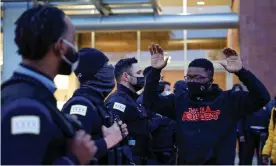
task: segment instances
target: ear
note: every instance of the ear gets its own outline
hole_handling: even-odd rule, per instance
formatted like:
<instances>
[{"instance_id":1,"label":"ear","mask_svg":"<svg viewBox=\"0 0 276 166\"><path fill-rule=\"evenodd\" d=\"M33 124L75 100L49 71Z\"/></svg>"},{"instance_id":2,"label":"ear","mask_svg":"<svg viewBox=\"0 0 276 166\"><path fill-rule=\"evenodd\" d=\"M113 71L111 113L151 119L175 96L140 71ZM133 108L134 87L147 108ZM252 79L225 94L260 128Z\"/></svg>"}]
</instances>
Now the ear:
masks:
<instances>
[{"instance_id":1,"label":"ear","mask_svg":"<svg viewBox=\"0 0 276 166\"><path fill-rule=\"evenodd\" d=\"M121 80L127 82L129 81L129 78L127 77L129 77L127 73L125 72L124 71L121 77Z\"/></svg>"},{"instance_id":2,"label":"ear","mask_svg":"<svg viewBox=\"0 0 276 166\"><path fill-rule=\"evenodd\" d=\"M65 54L65 50L64 45L62 39L59 39L54 45L54 50L56 53L56 55L64 55Z\"/></svg>"},{"instance_id":3,"label":"ear","mask_svg":"<svg viewBox=\"0 0 276 166\"><path fill-rule=\"evenodd\" d=\"M215 79L211 78L209 83L211 84L209 85L212 85L214 81L214 80Z\"/></svg>"}]
</instances>

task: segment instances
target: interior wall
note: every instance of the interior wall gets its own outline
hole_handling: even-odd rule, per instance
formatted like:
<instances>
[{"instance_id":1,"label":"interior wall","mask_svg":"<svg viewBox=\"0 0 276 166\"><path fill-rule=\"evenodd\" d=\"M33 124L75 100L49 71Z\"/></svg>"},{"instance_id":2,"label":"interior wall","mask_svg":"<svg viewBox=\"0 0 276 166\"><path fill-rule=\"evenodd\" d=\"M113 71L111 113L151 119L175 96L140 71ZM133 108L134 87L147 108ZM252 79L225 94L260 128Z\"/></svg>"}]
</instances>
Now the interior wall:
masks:
<instances>
[{"instance_id":1,"label":"interior wall","mask_svg":"<svg viewBox=\"0 0 276 166\"><path fill-rule=\"evenodd\" d=\"M219 86L222 90L226 90L226 73L224 72L215 72L214 75L214 83L219 85Z\"/></svg>"},{"instance_id":2,"label":"interior wall","mask_svg":"<svg viewBox=\"0 0 276 166\"><path fill-rule=\"evenodd\" d=\"M236 84L240 84L241 82L237 76L235 75L233 75L233 85Z\"/></svg>"},{"instance_id":3,"label":"interior wall","mask_svg":"<svg viewBox=\"0 0 276 166\"><path fill-rule=\"evenodd\" d=\"M174 84L179 80L183 80L184 78L184 70L164 70L163 72L162 70L163 77L163 81L166 81L171 83L171 91L173 91Z\"/></svg>"}]
</instances>

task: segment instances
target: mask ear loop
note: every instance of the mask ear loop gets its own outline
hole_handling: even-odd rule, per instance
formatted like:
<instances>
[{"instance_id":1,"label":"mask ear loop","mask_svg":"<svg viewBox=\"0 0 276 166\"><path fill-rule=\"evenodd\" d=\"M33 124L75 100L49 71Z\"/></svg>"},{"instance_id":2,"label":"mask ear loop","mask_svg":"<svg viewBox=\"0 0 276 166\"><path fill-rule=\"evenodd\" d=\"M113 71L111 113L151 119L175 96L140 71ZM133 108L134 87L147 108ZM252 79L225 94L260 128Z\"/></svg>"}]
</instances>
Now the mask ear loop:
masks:
<instances>
[{"instance_id":1,"label":"mask ear loop","mask_svg":"<svg viewBox=\"0 0 276 166\"><path fill-rule=\"evenodd\" d=\"M68 45L76 52L77 52L77 47L76 46L65 39L62 39L62 41Z\"/></svg>"},{"instance_id":2,"label":"mask ear loop","mask_svg":"<svg viewBox=\"0 0 276 166\"><path fill-rule=\"evenodd\" d=\"M76 70L79 64L79 60L77 60L77 61L73 63L69 60L64 55L62 56L61 56L63 60L67 63L72 66L72 72ZM70 46L68 47L71 47L75 52L77 56L77 50L76 46L75 46L71 43L65 39L62 39L62 41L68 45Z\"/></svg>"},{"instance_id":3,"label":"mask ear loop","mask_svg":"<svg viewBox=\"0 0 276 166\"><path fill-rule=\"evenodd\" d=\"M213 78L211 79L207 82L205 83L208 84L208 87L202 86L200 88L201 91L208 90L208 88L212 86Z\"/></svg>"},{"instance_id":4,"label":"mask ear loop","mask_svg":"<svg viewBox=\"0 0 276 166\"><path fill-rule=\"evenodd\" d=\"M212 79L210 79L209 83L211 86L214 80L213 77Z\"/></svg>"},{"instance_id":5,"label":"mask ear loop","mask_svg":"<svg viewBox=\"0 0 276 166\"><path fill-rule=\"evenodd\" d=\"M214 80L213 79L213 78L209 80L208 83L209 84L208 88L212 86Z\"/></svg>"}]
</instances>

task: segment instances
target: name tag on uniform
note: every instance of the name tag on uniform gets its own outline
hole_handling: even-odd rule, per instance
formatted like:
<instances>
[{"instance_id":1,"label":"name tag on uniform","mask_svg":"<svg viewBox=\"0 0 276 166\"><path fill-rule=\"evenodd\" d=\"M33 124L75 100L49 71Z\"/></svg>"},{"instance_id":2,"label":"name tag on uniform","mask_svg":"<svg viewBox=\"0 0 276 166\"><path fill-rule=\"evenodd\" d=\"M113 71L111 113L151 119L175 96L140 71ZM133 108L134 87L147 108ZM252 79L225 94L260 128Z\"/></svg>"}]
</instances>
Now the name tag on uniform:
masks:
<instances>
[{"instance_id":1,"label":"name tag on uniform","mask_svg":"<svg viewBox=\"0 0 276 166\"><path fill-rule=\"evenodd\" d=\"M20 134L34 134L38 135L40 132L40 117L32 115L25 115L23 116L16 116L11 118L11 134L15 135Z\"/></svg>"},{"instance_id":2,"label":"name tag on uniform","mask_svg":"<svg viewBox=\"0 0 276 166\"><path fill-rule=\"evenodd\" d=\"M119 103L115 102L113 106L113 109L116 109L122 112L124 112L126 107L126 105Z\"/></svg>"},{"instance_id":3,"label":"name tag on uniform","mask_svg":"<svg viewBox=\"0 0 276 166\"><path fill-rule=\"evenodd\" d=\"M85 116L87 111L87 106L79 105L73 105L72 107L71 105L70 114L75 114Z\"/></svg>"}]
</instances>

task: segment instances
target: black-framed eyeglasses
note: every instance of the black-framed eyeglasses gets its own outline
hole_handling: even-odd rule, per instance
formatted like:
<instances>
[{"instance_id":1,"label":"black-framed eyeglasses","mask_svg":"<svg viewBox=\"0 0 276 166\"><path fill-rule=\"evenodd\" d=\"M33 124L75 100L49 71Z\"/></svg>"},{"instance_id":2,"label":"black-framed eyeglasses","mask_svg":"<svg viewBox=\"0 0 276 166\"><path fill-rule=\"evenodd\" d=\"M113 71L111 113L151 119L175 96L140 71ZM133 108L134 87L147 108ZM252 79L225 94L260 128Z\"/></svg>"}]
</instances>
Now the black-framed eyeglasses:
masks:
<instances>
[{"instance_id":1,"label":"black-framed eyeglasses","mask_svg":"<svg viewBox=\"0 0 276 166\"><path fill-rule=\"evenodd\" d=\"M184 80L187 82L204 82L206 79L207 78L209 77L197 76L192 77L190 76L184 76Z\"/></svg>"}]
</instances>

